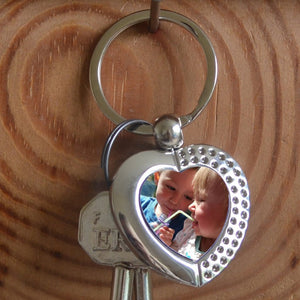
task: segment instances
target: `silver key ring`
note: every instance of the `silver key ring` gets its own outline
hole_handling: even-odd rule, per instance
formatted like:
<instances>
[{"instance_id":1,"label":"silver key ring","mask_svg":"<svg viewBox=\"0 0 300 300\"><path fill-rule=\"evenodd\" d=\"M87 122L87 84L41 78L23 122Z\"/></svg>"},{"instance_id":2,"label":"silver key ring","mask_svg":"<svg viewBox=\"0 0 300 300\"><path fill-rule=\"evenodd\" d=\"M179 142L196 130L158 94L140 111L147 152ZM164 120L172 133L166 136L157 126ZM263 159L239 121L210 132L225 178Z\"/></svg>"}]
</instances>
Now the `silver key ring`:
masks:
<instances>
[{"instance_id":1,"label":"silver key ring","mask_svg":"<svg viewBox=\"0 0 300 300\"><path fill-rule=\"evenodd\" d=\"M101 82L101 68L105 53L112 41L121 33L132 26L144 22L149 21L150 14L150 10L145 10L134 13L123 18L110 27L103 35L97 45L93 53L91 60L89 73L91 89L96 100L101 110L110 120L116 124L122 123L125 119L112 108L108 102L104 94ZM189 124L198 116L208 103L213 93L217 79L217 59L211 43L206 35L197 24L188 18L180 14L165 10L161 10L159 18L160 21L167 21L178 24L183 27L195 37L203 48L206 57L207 65L207 75L205 84L195 109L189 114L179 117L182 128ZM153 126L149 125L143 125L135 129L131 130L132 132L145 135L153 135Z\"/></svg>"}]
</instances>

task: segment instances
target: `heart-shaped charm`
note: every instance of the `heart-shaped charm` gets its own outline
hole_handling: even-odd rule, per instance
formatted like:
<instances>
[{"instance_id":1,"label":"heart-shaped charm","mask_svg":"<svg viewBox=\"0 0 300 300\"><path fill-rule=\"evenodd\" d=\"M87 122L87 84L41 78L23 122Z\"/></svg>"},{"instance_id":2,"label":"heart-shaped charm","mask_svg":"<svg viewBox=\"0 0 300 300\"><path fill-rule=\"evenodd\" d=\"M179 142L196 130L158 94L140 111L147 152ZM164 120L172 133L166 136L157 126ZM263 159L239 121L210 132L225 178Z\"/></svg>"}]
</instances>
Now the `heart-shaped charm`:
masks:
<instances>
[{"instance_id":1,"label":"heart-shaped charm","mask_svg":"<svg viewBox=\"0 0 300 300\"><path fill-rule=\"evenodd\" d=\"M249 190L246 178L239 164L229 155L216 147L207 145L191 145L174 151L144 151L132 156L123 163L114 177L110 195L113 213L117 225L124 239L131 250L142 261L153 269L167 277L192 286L201 286L217 276L229 263L233 259L245 236L248 223L250 206ZM207 167L215 171L223 180L228 190L229 198L227 217L221 233L206 253L202 255L198 261L193 261L181 255L164 244L153 231L146 220L140 205L140 190L147 177L157 171L164 169L168 169L180 172L194 167Z\"/></svg>"}]
</instances>

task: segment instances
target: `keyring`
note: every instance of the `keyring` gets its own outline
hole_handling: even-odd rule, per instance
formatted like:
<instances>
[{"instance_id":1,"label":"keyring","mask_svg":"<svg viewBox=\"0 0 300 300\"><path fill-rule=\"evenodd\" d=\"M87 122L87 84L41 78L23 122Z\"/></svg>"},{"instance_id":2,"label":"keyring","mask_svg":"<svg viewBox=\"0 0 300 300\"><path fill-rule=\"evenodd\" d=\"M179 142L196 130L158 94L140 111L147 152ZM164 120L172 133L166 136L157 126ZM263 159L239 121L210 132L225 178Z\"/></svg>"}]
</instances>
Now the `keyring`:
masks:
<instances>
[{"instance_id":1,"label":"keyring","mask_svg":"<svg viewBox=\"0 0 300 300\"><path fill-rule=\"evenodd\" d=\"M149 10L145 10L134 13L123 18L110 27L103 35L96 46L91 59L89 74L91 88L94 96L101 110L114 124L119 124L126 120L112 108L108 102L104 94L101 81L101 68L105 53L112 41L121 33L132 26L149 20L150 12ZM198 116L208 103L213 93L217 79L217 59L212 45L208 38L198 25L188 18L180 14L162 9L160 12L159 20L171 22L182 26L196 38L202 47L206 57L207 65L207 75L205 84L195 109L189 114L179 117L180 123L182 128L189 124ZM145 135L153 135L153 126L145 124L135 129L127 129L135 133Z\"/></svg>"}]
</instances>

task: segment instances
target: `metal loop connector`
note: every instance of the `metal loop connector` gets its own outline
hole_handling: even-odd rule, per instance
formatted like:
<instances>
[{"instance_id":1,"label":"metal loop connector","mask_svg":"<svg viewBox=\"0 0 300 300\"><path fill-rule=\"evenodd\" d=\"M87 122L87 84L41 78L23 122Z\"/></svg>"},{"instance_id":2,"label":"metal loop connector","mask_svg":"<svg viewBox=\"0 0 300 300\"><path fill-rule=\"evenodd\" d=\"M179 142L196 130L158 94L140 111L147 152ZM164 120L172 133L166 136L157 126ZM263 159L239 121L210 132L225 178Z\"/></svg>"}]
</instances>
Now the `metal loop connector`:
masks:
<instances>
[{"instance_id":1,"label":"metal loop connector","mask_svg":"<svg viewBox=\"0 0 300 300\"><path fill-rule=\"evenodd\" d=\"M149 22L150 10L140 11L127 16L120 20L109 28L103 35L97 45L92 56L91 60L89 73L92 92L102 111L110 120L116 124L122 123L125 119L112 108L108 102L104 94L101 81L101 69L104 56L105 53L112 41L122 32L134 25L144 22ZM198 116L208 103L213 93L217 79L217 59L212 44L206 35L198 25L188 18L184 16L174 12L164 10L160 10L159 16L159 20L174 23L184 28L195 37L202 47L207 61L207 68L206 81L196 107L191 113L179 117L182 128L189 124ZM137 129L131 130L134 133L146 135L153 135L153 129L152 125L144 124Z\"/></svg>"},{"instance_id":2,"label":"metal loop connector","mask_svg":"<svg viewBox=\"0 0 300 300\"><path fill-rule=\"evenodd\" d=\"M120 123L111 133L108 138L106 142L102 153L101 162L101 166L104 170L105 179L108 186L110 186L111 182L109 174L109 158L112 146L116 138L122 130L128 128L129 131L134 131L138 130L138 128L144 125L145 126L146 125L152 128L152 125L146 121L133 119L134 120L126 120Z\"/></svg>"}]
</instances>

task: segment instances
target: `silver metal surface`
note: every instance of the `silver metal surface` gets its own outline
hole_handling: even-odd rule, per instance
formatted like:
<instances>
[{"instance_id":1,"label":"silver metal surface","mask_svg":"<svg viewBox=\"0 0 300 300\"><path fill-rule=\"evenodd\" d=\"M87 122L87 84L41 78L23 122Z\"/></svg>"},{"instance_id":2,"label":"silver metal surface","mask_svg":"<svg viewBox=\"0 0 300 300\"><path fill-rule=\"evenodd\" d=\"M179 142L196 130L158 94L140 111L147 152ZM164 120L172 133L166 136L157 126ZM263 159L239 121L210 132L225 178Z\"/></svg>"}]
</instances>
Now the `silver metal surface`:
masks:
<instances>
[{"instance_id":1,"label":"silver metal surface","mask_svg":"<svg viewBox=\"0 0 300 300\"><path fill-rule=\"evenodd\" d=\"M147 265L167 277L188 285L201 286L211 280L226 268L229 263L234 257L241 245L246 233L250 210L250 198L247 180L240 166L230 155L215 147L207 145L192 145L172 152L154 151L145 151L132 156L123 163L116 174L112 185L111 194L112 209L116 223L131 250ZM155 235L144 217L140 204L140 189L143 183L148 176L158 170L167 169L178 171L201 166L210 168L217 172L225 182L229 192L229 201L227 218L221 233L211 248L196 262L184 257L168 247Z\"/></svg>"},{"instance_id":2,"label":"silver metal surface","mask_svg":"<svg viewBox=\"0 0 300 300\"><path fill-rule=\"evenodd\" d=\"M134 13L123 18L110 27L103 35L97 45L94 51L91 59L89 75L91 88L94 96L101 110L110 120L116 124L122 123L125 119L117 113L113 109L108 102L104 94L101 81L101 68L105 53L111 43L119 34L135 24L141 23L149 20L150 14L150 10L135 12ZM206 81L196 107L191 113L180 117L180 120L182 127L186 126L196 118L208 103L214 90L217 78L217 61L215 53L211 43L206 35L199 26L188 18L175 12L161 10L160 13L159 20L175 23L183 27L194 36L201 45L205 53L207 64L207 72ZM146 135L153 135L153 127L148 125L144 125L134 130L132 130L133 132Z\"/></svg>"},{"instance_id":3,"label":"silver metal surface","mask_svg":"<svg viewBox=\"0 0 300 300\"><path fill-rule=\"evenodd\" d=\"M138 269L135 269L135 283L136 299L145 300L151 300L152 298L152 287L151 282L150 273L149 269L140 268L136 268Z\"/></svg>"},{"instance_id":4,"label":"silver metal surface","mask_svg":"<svg viewBox=\"0 0 300 300\"><path fill-rule=\"evenodd\" d=\"M133 288L134 270L125 268L126 267L116 266L114 270L114 277L113 284L111 292L111 300L132 300Z\"/></svg>"},{"instance_id":5,"label":"silver metal surface","mask_svg":"<svg viewBox=\"0 0 300 300\"><path fill-rule=\"evenodd\" d=\"M131 252L120 233L114 221L110 206L109 193L106 191L99 194L85 205L81 210L79 220L78 240L81 247L85 250L92 260L101 265L116 266L145 267L145 265Z\"/></svg>"},{"instance_id":6,"label":"silver metal surface","mask_svg":"<svg viewBox=\"0 0 300 300\"><path fill-rule=\"evenodd\" d=\"M104 170L104 173L107 184L109 187L111 184L111 182L109 174L109 158L111 149L115 140L121 131L128 127L132 129L136 129L140 126L144 125L145 124L152 126L151 124L147 122L142 120L135 119L133 120L128 120L124 121L117 126L111 133L108 138L104 146L101 159L101 166Z\"/></svg>"},{"instance_id":7,"label":"silver metal surface","mask_svg":"<svg viewBox=\"0 0 300 300\"><path fill-rule=\"evenodd\" d=\"M182 146L183 144L183 136L181 128L180 120L177 118L173 116L169 115L164 115L156 120L153 126L155 140L158 147L165 150L176 149Z\"/></svg>"}]
</instances>

